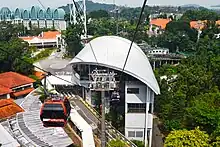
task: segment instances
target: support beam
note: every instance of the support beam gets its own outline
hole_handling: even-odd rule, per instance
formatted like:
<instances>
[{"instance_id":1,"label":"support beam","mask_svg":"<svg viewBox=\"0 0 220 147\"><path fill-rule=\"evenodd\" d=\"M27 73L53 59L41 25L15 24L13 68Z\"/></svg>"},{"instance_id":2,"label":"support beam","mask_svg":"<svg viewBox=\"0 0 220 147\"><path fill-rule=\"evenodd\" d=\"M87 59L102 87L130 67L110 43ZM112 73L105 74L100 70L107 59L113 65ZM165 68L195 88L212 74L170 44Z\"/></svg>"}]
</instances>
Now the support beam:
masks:
<instances>
[{"instance_id":1,"label":"support beam","mask_svg":"<svg viewBox=\"0 0 220 147\"><path fill-rule=\"evenodd\" d=\"M105 91L103 91L105 90L101 91L102 107L102 113L101 128L102 132L101 141L101 147L106 147L106 143L105 128Z\"/></svg>"}]
</instances>

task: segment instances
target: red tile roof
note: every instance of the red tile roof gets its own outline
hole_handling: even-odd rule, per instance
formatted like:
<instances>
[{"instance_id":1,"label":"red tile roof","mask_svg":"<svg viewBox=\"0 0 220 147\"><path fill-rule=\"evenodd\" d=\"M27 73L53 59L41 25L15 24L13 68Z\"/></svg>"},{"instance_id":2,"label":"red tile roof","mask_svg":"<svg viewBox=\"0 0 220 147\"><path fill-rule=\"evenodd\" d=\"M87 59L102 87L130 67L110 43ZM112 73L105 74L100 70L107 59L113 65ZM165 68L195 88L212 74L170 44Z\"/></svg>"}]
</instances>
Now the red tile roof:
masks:
<instances>
[{"instance_id":1,"label":"red tile roof","mask_svg":"<svg viewBox=\"0 0 220 147\"><path fill-rule=\"evenodd\" d=\"M161 27L161 29L165 29L167 24L172 20L168 19L165 19L160 18L156 19L152 19L150 22L151 25L155 25Z\"/></svg>"},{"instance_id":2,"label":"red tile roof","mask_svg":"<svg viewBox=\"0 0 220 147\"><path fill-rule=\"evenodd\" d=\"M219 25L220 25L220 20L216 21L216 24Z\"/></svg>"},{"instance_id":3,"label":"red tile roof","mask_svg":"<svg viewBox=\"0 0 220 147\"><path fill-rule=\"evenodd\" d=\"M44 72L36 71L35 74L36 77L41 80L42 79L46 76L44 76L45 73Z\"/></svg>"},{"instance_id":4,"label":"red tile roof","mask_svg":"<svg viewBox=\"0 0 220 147\"><path fill-rule=\"evenodd\" d=\"M12 95L16 97L22 96L28 94L35 89L33 88L29 88L18 92L14 92Z\"/></svg>"},{"instance_id":5,"label":"red tile roof","mask_svg":"<svg viewBox=\"0 0 220 147\"><path fill-rule=\"evenodd\" d=\"M62 34L58 31L50 31L46 32L43 32L37 36L31 36L19 37L25 41L29 41L35 38L42 39L56 39L57 35L58 35Z\"/></svg>"},{"instance_id":6,"label":"red tile roof","mask_svg":"<svg viewBox=\"0 0 220 147\"><path fill-rule=\"evenodd\" d=\"M11 89L4 86L0 85L0 95L3 95L12 93L12 90Z\"/></svg>"},{"instance_id":7,"label":"red tile roof","mask_svg":"<svg viewBox=\"0 0 220 147\"><path fill-rule=\"evenodd\" d=\"M0 75L0 85L4 86L8 88L12 88L27 84L30 84L35 82L36 81L26 76L22 75L18 73L12 72L6 72L1 74Z\"/></svg>"},{"instance_id":8,"label":"red tile roof","mask_svg":"<svg viewBox=\"0 0 220 147\"><path fill-rule=\"evenodd\" d=\"M16 113L23 112L25 111L12 100L14 99L3 99L1 100L0 101L0 119L2 119L10 117L16 114Z\"/></svg>"},{"instance_id":9,"label":"red tile roof","mask_svg":"<svg viewBox=\"0 0 220 147\"><path fill-rule=\"evenodd\" d=\"M191 21L190 24L191 28L198 29L196 30L201 30L205 28L205 25L207 21L206 20L204 21Z\"/></svg>"},{"instance_id":10,"label":"red tile roof","mask_svg":"<svg viewBox=\"0 0 220 147\"><path fill-rule=\"evenodd\" d=\"M62 34L58 31L47 31L49 32L44 32L42 33L40 38L43 39L56 39L56 36Z\"/></svg>"}]
</instances>

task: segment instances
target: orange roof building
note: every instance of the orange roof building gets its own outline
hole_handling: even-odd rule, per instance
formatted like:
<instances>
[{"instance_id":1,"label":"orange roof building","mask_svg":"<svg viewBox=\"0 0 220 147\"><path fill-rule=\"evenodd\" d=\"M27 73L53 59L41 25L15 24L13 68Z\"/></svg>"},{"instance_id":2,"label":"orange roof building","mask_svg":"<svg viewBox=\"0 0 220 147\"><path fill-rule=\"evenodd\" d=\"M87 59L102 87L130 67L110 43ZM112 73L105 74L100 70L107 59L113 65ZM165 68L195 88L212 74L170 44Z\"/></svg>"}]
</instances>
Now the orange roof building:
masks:
<instances>
[{"instance_id":1,"label":"orange roof building","mask_svg":"<svg viewBox=\"0 0 220 147\"><path fill-rule=\"evenodd\" d=\"M193 28L197 30L201 30L205 28L207 21L205 20L203 21L191 21L190 24L191 28Z\"/></svg>"},{"instance_id":2,"label":"orange roof building","mask_svg":"<svg viewBox=\"0 0 220 147\"><path fill-rule=\"evenodd\" d=\"M32 91L34 90L33 85L33 83L36 81L30 78L25 76L18 73L12 72L6 72L1 74L0 75L0 98L7 98L11 97L16 98L22 97L26 95Z\"/></svg>"},{"instance_id":3,"label":"orange roof building","mask_svg":"<svg viewBox=\"0 0 220 147\"><path fill-rule=\"evenodd\" d=\"M63 40L61 36L61 32L57 31L50 31L46 32L43 32L37 36L32 36L20 37L20 39L22 39L27 42L28 42L29 46L44 47L54 47L54 46L58 47L62 45L64 40Z\"/></svg>"},{"instance_id":4,"label":"orange roof building","mask_svg":"<svg viewBox=\"0 0 220 147\"><path fill-rule=\"evenodd\" d=\"M45 77L44 75L45 73L44 72L36 71L35 74L36 77L41 80Z\"/></svg>"},{"instance_id":5,"label":"orange roof building","mask_svg":"<svg viewBox=\"0 0 220 147\"><path fill-rule=\"evenodd\" d=\"M16 114L20 112L24 112L25 111L12 100L14 99L1 99L0 102L0 119L5 119L15 115Z\"/></svg>"},{"instance_id":6,"label":"orange roof building","mask_svg":"<svg viewBox=\"0 0 220 147\"><path fill-rule=\"evenodd\" d=\"M160 18L156 19L152 19L150 22L151 25L154 25L160 27L161 29L165 29L167 24L172 20L168 19L165 19Z\"/></svg>"},{"instance_id":7,"label":"orange roof building","mask_svg":"<svg viewBox=\"0 0 220 147\"><path fill-rule=\"evenodd\" d=\"M216 20L216 25L219 25L220 27L220 20L218 20L217 22Z\"/></svg>"}]
</instances>

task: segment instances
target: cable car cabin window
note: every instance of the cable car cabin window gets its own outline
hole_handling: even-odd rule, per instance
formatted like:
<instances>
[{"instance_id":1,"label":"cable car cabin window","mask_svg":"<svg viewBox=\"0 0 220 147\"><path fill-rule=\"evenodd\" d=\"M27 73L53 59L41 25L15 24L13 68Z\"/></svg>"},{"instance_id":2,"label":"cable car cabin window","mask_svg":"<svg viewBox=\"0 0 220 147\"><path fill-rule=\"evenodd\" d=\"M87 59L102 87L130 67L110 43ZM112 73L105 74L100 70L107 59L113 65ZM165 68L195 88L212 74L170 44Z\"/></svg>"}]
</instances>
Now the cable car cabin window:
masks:
<instances>
[{"instance_id":1,"label":"cable car cabin window","mask_svg":"<svg viewBox=\"0 0 220 147\"><path fill-rule=\"evenodd\" d=\"M61 104L45 104L42 112L42 116L43 118L58 119L66 119L66 117L64 113L64 110Z\"/></svg>"},{"instance_id":2,"label":"cable car cabin window","mask_svg":"<svg viewBox=\"0 0 220 147\"><path fill-rule=\"evenodd\" d=\"M139 88L127 88L127 93L130 94L139 94Z\"/></svg>"}]
</instances>

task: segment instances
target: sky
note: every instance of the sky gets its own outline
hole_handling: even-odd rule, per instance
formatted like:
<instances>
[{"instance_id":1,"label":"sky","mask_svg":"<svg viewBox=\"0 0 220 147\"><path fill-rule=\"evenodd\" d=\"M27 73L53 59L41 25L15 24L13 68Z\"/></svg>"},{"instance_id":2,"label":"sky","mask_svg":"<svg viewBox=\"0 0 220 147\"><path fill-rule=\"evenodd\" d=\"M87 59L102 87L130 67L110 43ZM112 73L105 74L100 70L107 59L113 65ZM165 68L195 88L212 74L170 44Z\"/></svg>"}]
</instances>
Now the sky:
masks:
<instances>
[{"instance_id":1,"label":"sky","mask_svg":"<svg viewBox=\"0 0 220 147\"><path fill-rule=\"evenodd\" d=\"M150 5L174 5L193 4L198 4L203 6L207 6L220 4L220 1L218 0L148 0L147 4ZM14 8L18 7L23 8L28 8L32 6L33 5L40 5L38 1L39 0L0 0L1 6L1 7L6 6L10 8ZM143 0L92 0L93 2L108 3L113 3L114 1L119 5L128 6L132 7L141 6L143 2ZM66 5L68 2L69 4L71 0L40 0L45 7L49 7L47 6L54 7L54 8L59 6Z\"/></svg>"}]
</instances>

